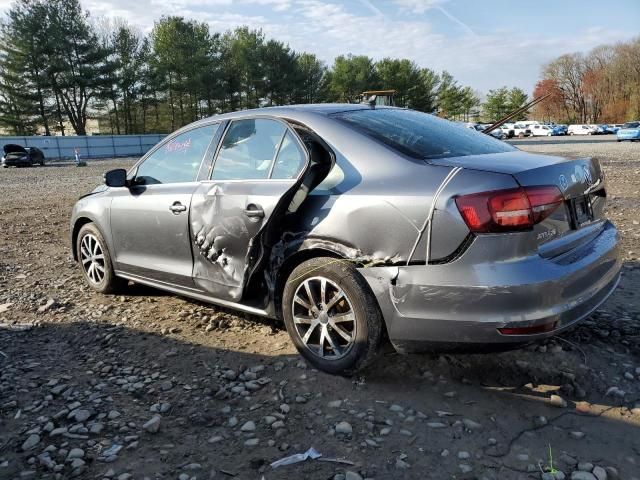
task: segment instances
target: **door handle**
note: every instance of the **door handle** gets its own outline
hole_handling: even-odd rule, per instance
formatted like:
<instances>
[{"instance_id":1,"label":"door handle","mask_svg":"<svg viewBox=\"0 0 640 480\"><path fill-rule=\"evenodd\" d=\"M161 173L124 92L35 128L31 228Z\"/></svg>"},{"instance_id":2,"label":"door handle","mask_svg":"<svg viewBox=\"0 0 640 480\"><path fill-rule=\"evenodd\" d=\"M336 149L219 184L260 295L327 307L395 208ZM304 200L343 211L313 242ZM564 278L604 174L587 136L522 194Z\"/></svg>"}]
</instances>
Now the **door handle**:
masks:
<instances>
[{"instance_id":1,"label":"door handle","mask_svg":"<svg viewBox=\"0 0 640 480\"><path fill-rule=\"evenodd\" d=\"M259 205L254 204L250 204L246 206L248 207L244 210L244 213L247 217L252 218L263 218L265 215L263 208Z\"/></svg>"},{"instance_id":2,"label":"door handle","mask_svg":"<svg viewBox=\"0 0 640 480\"><path fill-rule=\"evenodd\" d=\"M168 208L176 215L187 210L187 206L183 205L178 201L176 201Z\"/></svg>"}]
</instances>

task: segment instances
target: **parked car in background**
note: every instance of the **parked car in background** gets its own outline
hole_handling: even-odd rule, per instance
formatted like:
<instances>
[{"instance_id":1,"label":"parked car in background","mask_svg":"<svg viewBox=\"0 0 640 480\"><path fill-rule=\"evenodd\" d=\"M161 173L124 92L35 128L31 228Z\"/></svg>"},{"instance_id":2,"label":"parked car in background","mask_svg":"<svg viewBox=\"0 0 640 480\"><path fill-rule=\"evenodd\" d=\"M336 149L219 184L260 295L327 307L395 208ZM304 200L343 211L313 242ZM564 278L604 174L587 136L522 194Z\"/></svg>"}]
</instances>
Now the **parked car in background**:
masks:
<instances>
[{"instance_id":1,"label":"parked car in background","mask_svg":"<svg viewBox=\"0 0 640 480\"><path fill-rule=\"evenodd\" d=\"M44 167L45 161L45 157L42 151L35 147L25 147L21 145L13 144L5 144L3 147L4 154L0 162L2 167L5 168L12 166L18 167L39 165Z\"/></svg>"},{"instance_id":2,"label":"parked car in background","mask_svg":"<svg viewBox=\"0 0 640 480\"><path fill-rule=\"evenodd\" d=\"M613 125L605 124L601 124L603 125L600 125L604 131L604 134L614 134L620 129L618 128L617 128Z\"/></svg>"},{"instance_id":3,"label":"parked car in background","mask_svg":"<svg viewBox=\"0 0 640 480\"><path fill-rule=\"evenodd\" d=\"M99 293L113 293L130 281L245 312L283 320L294 345L313 367L332 373L352 373L371 363L385 338L401 353L462 346L519 345L560 333L587 317L607 299L620 281L619 232L605 217L606 187L603 172L596 158L569 159L523 152L508 144L428 114L405 109L353 104L325 104L264 108L220 115L195 122L166 137L128 171L117 169L105 173L105 184L79 199L72 210L69 246L87 285Z\"/></svg>"},{"instance_id":4,"label":"parked car in background","mask_svg":"<svg viewBox=\"0 0 640 480\"><path fill-rule=\"evenodd\" d=\"M618 142L626 140L631 141L640 141L640 121L633 121L627 122L616 132Z\"/></svg>"},{"instance_id":5,"label":"parked car in background","mask_svg":"<svg viewBox=\"0 0 640 480\"><path fill-rule=\"evenodd\" d=\"M482 133L484 130L490 126L490 124L485 124L468 123L464 124L466 128L472 129ZM503 140L507 138L506 134L499 128L497 128L492 131L488 134L499 140Z\"/></svg>"},{"instance_id":6,"label":"parked car in background","mask_svg":"<svg viewBox=\"0 0 640 480\"><path fill-rule=\"evenodd\" d=\"M560 133L560 135L567 135L568 130L568 126L564 124L558 124L554 125L555 130L556 128Z\"/></svg>"},{"instance_id":7,"label":"parked car in background","mask_svg":"<svg viewBox=\"0 0 640 480\"><path fill-rule=\"evenodd\" d=\"M498 128L504 132L506 136L506 138L513 138L515 135L514 124L510 123L505 123L500 127Z\"/></svg>"},{"instance_id":8,"label":"parked car in background","mask_svg":"<svg viewBox=\"0 0 640 480\"><path fill-rule=\"evenodd\" d=\"M561 134L559 130L555 130L553 126L536 124L529 127L533 136L553 136Z\"/></svg>"},{"instance_id":9,"label":"parked car in background","mask_svg":"<svg viewBox=\"0 0 640 480\"><path fill-rule=\"evenodd\" d=\"M514 135L519 138L521 138L528 137L532 135L531 129L524 125L519 123L515 123L513 128L514 130Z\"/></svg>"},{"instance_id":10,"label":"parked car in background","mask_svg":"<svg viewBox=\"0 0 640 480\"><path fill-rule=\"evenodd\" d=\"M594 135L596 130L594 126L586 124L573 124L568 126L568 135Z\"/></svg>"}]
</instances>

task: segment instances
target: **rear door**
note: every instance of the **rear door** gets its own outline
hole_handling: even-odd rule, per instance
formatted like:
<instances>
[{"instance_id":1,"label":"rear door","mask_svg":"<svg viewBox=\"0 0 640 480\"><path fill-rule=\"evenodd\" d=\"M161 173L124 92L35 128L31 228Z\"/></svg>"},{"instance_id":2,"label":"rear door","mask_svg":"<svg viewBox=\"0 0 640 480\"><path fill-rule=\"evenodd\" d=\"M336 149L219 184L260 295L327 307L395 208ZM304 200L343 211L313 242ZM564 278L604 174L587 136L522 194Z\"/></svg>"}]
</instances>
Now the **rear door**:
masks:
<instances>
[{"instance_id":1,"label":"rear door","mask_svg":"<svg viewBox=\"0 0 640 480\"><path fill-rule=\"evenodd\" d=\"M191 243L189 236L189 210L192 195L198 186L198 175L203 160L212 149L212 145L218 127L217 123L190 129L168 139L153 151L137 168L132 186L114 189L111 207L111 225L116 267L119 271L183 287L193 287Z\"/></svg>"},{"instance_id":2,"label":"rear door","mask_svg":"<svg viewBox=\"0 0 640 480\"><path fill-rule=\"evenodd\" d=\"M253 269L264 253L263 234L270 224L278 228L284 212L295 194L299 192L309 170L310 161L306 148L296 133L280 120L269 118L233 120L227 128L214 163L210 180L201 183L192 199L190 226L193 239L193 275L196 285L217 298L237 302L242 298L244 287ZM305 189L301 196L309 192Z\"/></svg>"}]
</instances>

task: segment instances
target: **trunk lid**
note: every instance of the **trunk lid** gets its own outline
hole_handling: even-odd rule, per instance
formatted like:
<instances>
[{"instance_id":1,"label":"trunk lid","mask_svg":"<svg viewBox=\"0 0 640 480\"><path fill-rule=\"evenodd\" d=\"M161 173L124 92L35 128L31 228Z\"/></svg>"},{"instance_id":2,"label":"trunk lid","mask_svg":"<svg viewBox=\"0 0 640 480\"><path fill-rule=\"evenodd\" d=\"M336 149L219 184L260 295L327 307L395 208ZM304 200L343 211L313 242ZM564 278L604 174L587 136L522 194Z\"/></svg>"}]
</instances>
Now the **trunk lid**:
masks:
<instances>
[{"instance_id":1,"label":"trunk lid","mask_svg":"<svg viewBox=\"0 0 640 480\"><path fill-rule=\"evenodd\" d=\"M604 227L605 185L603 172L598 161L590 158L570 159L557 156L538 155L518 151L497 154L469 156L432 160L432 164L512 175L522 187L553 185L558 187L565 201L551 215L535 226L531 232L523 232L524 240L541 255L545 257L556 257L592 239Z\"/></svg>"}]
</instances>

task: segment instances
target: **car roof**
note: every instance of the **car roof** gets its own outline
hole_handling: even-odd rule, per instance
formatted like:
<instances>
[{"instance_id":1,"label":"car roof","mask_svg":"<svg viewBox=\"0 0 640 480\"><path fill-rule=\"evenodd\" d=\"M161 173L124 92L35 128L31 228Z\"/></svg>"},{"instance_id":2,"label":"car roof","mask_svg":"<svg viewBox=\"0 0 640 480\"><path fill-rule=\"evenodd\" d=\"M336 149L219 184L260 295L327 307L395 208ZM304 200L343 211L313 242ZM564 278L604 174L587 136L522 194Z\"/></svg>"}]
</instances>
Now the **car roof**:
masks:
<instances>
[{"instance_id":1,"label":"car roof","mask_svg":"<svg viewBox=\"0 0 640 480\"><path fill-rule=\"evenodd\" d=\"M361 110L378 109L399 109L398 107L378 106L373 107L366 104L330 103L324 104L302 104L282 106L266 107L232 112L216 115L202 119L190 124L183 128L190 128L197 125L218 121L251 118L259 116L269 116L301 121L309 117L309 114L313 114L325 116L340 112Z\"/></svg>"}]
</instances>

